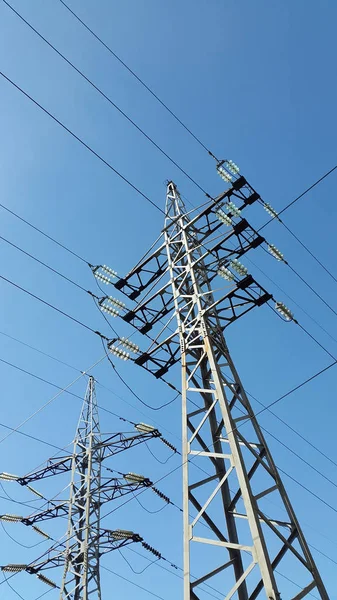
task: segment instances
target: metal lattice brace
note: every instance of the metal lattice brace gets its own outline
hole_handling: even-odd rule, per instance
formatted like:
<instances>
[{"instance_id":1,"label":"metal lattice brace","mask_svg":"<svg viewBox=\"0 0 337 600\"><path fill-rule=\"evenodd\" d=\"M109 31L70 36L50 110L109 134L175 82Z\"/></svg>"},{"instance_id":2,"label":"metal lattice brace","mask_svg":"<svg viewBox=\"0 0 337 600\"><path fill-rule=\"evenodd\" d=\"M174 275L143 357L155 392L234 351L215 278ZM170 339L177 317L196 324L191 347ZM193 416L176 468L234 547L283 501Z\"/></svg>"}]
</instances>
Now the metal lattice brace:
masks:
<instances>
[{"instance_id":1,"label":"metal lattice brace","mask_svg":"<svg viewBox=\"0 0 337 600\"><path fill-rule=\"evenodd\" d=\"M209 203L199 212L188 213L174 184L169 182L167 188L165 225L156 247L124 278L117 281L116 287L139 304L123 317L150 341L150 347L134 360L158 378L180 363L182 375L184 560L184 600L196 600L202 597L201 583L209 583L223 593L224 599L251 600L260 599L279 600L289 598L287 584L278 575L277 568L280 564L295 575L301 591L291 600L303 599L313 590L324 600L328 600L328 596L276 467L229 352L224 335L225 329L252 309L268 302L273 297L257 283L238 260L265 241L240 213L246 207L261 198L242 176L234 177L231 188ZM228 280L219 285L219 275Z\"/></svg>"},{"instance_id":2,"label":"metal lattice brace","mask_svg":"<svg viewBox=\"0 0 337 600\"><path fill-rule=\"evenodd\" d=\"M306 583L303 588L303 598L314 588L323 600L329 599L271 455L232 360L223 335L224 328L207 272L207 266L200 256L203 251L198 245L194 234L192 244L186 212L174 184L168 184L165 229L165 237L172 289L180 339L182 370L184 531L184 552L185 600L198 597L198 584L222 576L224 597L229 600L232 596L244 600L266 597L270 600L279 600L281 596L276 567L286 555ZM196 581L192 581L190 569L195 544L202 546L205 559L210 545L213 549L205 563L196 562L191 569L193 573L204 564L208 566ZM286 523L278 517L271 517L266 514L276 510L265 502L269 497L278 500L287 515ZM211 465L215 475L201 479L193 464L205 465L205 460ZM201 520L209 527L209 535L199 533ZM191 505L197 510L197 515L190 519ZM216 559L214 548L218 548L222 551ZM210 307L205 309L204 300L206 296Z\"/></svg>"}]
</instances>

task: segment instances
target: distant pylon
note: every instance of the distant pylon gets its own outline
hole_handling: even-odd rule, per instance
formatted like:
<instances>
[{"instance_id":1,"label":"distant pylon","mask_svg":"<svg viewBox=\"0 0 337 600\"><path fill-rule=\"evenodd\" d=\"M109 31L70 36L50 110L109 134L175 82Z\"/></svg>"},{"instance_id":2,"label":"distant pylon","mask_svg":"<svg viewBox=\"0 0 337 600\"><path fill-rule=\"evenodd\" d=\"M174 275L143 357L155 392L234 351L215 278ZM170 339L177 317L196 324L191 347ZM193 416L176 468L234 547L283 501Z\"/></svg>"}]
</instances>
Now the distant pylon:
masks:
<instances>
[{"instance_id":1,"label":"distant pylon","mask_svg":"<svg viewBox=\"0 0 337 600\"><path fill-rule=\"evenodd\" d=\"M102 528L100 521L100 514L102 505L129 493L133 493L142 488L151 487L156 494L166 502L170 502L168 498L157 489L148 478L132 472L123 474L109 469L108 471L119 475L101 478L101 470L105 460L123 451L155 438L161 438L160 432L152 426L140 422L136 427L137 433L115 433L101 436L94 378L90 376L75 437L72 454L48 460L46 466L23 477L19 477L5 473L0 473L0 479L17 482L44 498L30 484L61 473L71 472L70 496L68 501L50 501L45 509L24 517L16 515L0 515L0 519L9 522L21 522L45 537L51 539L37 524L55 518L68 515L68 524L65 542L55 542L45 553L32 563L26 564L10 563L1 567L4 572L16 572L25 571L38 577L41 581L54 588L60 588L59 600L101 600L100 559L102 555L135 542L141 543L144 548L160 558L160 553L146 543L140 535L128 530ZM43 573L53 567L63 567L63 578L60 586Z\"/></svg>"}]
</instances>

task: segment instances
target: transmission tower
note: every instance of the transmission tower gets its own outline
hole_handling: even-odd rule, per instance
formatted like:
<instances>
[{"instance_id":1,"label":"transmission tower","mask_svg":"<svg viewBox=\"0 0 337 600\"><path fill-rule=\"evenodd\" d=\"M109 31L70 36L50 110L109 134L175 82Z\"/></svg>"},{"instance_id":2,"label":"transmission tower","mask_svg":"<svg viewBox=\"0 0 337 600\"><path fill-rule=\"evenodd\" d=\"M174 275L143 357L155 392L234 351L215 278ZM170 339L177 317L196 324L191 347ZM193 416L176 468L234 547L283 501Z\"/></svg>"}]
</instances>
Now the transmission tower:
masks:
<instances>
[{"instance_id":1,"label":"transmission tower","mask_svg":"<svg viewBox=\"0 0 337 600\"><path fill-rule=\"evenodd\" d=\"M124 278L118 279L114 286L138 304L121 317L149 339L149 348L133 360L159 379L181 368L182 394L183 541L184 559L184 600L196 600L203 597L201 584L206 582L222 592L224 599L252 600L266 598L270 600L301 600L315 590L321 599L328 600L327 593L273 459L228 349L224 334L227 327L253 309L271 301L273 296L259 285L240 260L249 251L263 244L278 261L283 259L281 252L262 237L240 214L255 203L261 204L276 219L278 213L268 204L264 203L231 161L222 161L218 166L218 173L232 186L197 212L187 210L174 183L167 184L165 225L158 242ZM293 595L289 590L289 583L278 571L279 564L298 584L298 591ZM102 273L112 284L113 271L106 266L93 268L96 277ZM280 301L275 307L285 320L292 320L292 314ZM110 350L118 355L119 345L114 342ZM119 343L133 352L123 338Z\"/></svg>"},{"instance_id":2,"label":"transmission tower","mask_svg":"<svg viewBox=\"0 0 337 600\"><path fill-rule=\"evenodd\" d=\"M0 520L8 522L19 522L31 527L38 533L48 539L53 539L36 524L59 517L68 519L67 532L64 541L56 541L45 553L32 563L26 564L11 563L1 567L2 571L12 573L24 571L30 574L34 574L43 582L53 588L60 588L59 600L101 600L100 567L100 559L102 555L136 542L140 543L144 549L161 559L161 554L132 531L119 529L106 529L101 526L101 507L107 503L128 494L136 492L149 486L160 498L169 503L169 499L155 487L148 478L131 472L123 474L108 468L107 472L115 476L102 477L102 469L106 460L124 451L155 438L162 439L159 431L151 426L141 423L135 425L137 433L118 433L101 436L96 397L94 379L90 377L74 441L72 454L60 457L49 459L44 467L21 478L4 472L0 474L0 479L7 481L14 481L27 488L41 498L46 499L31 484L62 473L71 473L70 496L68 500L60 501L47 501L43 509L25 517L11 514L0 515ZM63 568L63 578L60 586L43 573L54 567Z\"/></svg>"}]
</instances>

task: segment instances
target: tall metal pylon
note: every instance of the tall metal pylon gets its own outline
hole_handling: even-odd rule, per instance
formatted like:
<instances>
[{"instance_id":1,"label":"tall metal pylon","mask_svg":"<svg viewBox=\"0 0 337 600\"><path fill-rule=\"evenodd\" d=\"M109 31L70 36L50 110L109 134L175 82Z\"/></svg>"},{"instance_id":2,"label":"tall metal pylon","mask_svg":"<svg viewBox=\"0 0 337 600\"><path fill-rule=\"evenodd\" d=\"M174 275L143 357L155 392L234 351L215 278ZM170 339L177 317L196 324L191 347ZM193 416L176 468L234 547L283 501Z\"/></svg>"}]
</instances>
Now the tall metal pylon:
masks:
<instances>
[{"instance_id":1,"label":"tall metal pylon","mask_svg":"<svg viewBox=\"0 0 337 600\"><path fill-rule=\"evenodd\" d=\"M70 472L71 476L69 500L52 500L45 503L43 509L25 517L11 514L0 515L0 519L9 522L20 522L28 526L47 539L53 539L36 524L59 517L68 518L68 524L65 540L57 541L36 560L28 564L10 563L1 567L2 571L13 573L24 571L30 574L34 574L43 582L51 587L60 589L59 600L102 600L100 577L100 560L102 555L136 542L140 542L144 549L161 559L161 554L142 539L140 535L129 530L105 528L101 526L101 506L127 494L132 494L143 488L150 488L163 500L169 504L169 498L160 492L147 477L131 472L123 474L109 468L104 479L101 472L105 461L119 453L155 438L160 438L167 445L168 443L154 427L141 423L135 425L136 433L118 433L101 435L94 378L90 376L78 424L71 454L57 457L48 460L45 466L22 477L18 477L7 473L0 473L0 479L7 481L14 481L27 488L44 500L46 499L31 484L59 474ZM55 567L63 568L63 576L60 586L43 573Z\"/></svg>"},{"instance_id":2,"label":"tall metal pylon","mask_svg":"<svg viewBox=\"0 0 337 600\"><path fill-rule=\"evenodd\" d=\"M139 303L122 318L152 340L147 351L134 360L158 379L180 366L182 391L182 429L184 600L198 600L204 597L201 584L206 582L222 593L225 600L236 599L301 600L315 590L322 600L328 600L327 593L272 456L230 354L224 334L225 329L253 308L271 301L272 295L259 285L239 260L250 250L267 242L240 214L261 197L234 168L235 178L225 163L224 178L233 179L230 189L208 203L202 210L188 212L174 183L167 184L165 227L157 244L126 276L115 283L115 287ZM296 581L297 589L295 593L286 576ZM283 566L286 577L282 578L278 566ZM288 310L280 303L281 310Z\"/></svg>"},{"instance_id":3,"label":"tall metal pylon","mask_svg":"<svg viewBox=\"0 0 337 600\"><path fill-rule=\"evenodd\" d=\"M101 600L100 571L99 565L100 557L100 520L101 498L101 469L104 453L104 448L102 444L97 403L93 378L90 377L85 399L81 413L74 442L71 470L71 478L65 564L60 594L60 600L67 600L71 598L77 600L97 597L97 600Z\"/></svg>"}]
</instances>

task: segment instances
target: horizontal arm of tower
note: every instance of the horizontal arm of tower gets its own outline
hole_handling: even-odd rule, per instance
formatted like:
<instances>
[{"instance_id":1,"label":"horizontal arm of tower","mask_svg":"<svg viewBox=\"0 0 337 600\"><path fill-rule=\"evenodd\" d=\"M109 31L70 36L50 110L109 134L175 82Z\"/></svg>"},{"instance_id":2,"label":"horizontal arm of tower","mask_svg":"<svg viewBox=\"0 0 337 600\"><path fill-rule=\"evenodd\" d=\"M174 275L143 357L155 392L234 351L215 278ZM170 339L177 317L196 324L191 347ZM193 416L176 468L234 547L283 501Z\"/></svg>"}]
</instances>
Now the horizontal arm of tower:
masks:
<instances>
[{"instance_id":1,"label":"horizontal arm of tower","mask_svg":"<svg viewBox=\"0 0 337 600\"><path fill-rule=\"evenodd\" d=\"M226 202L220 201L217 198L211 205L188 222L184 228L187 232L198 232L198 240L202 245L209 242L209 238L222 229L223 229L223 223L219 217L219 213L223 213L223 209L225 209L228 220L227 226L229 227L231 220L233 228L237 227L238 231L240 231L240 222L246 219L239 219L236 224L235 221L239 216L232 213L230 207L227 207ZM235 205L240 214L243 209L248 203L243 194L235 194L229 190L224 194L220 196L221 200L235 200L238 206ZM249 196L248 194L248 200L252 199L251 203L255 201L260 197L255 191Z\"/></svg>"},{"instance_id":2,"label":"horizontal arm of tower","mask_svg":"<svg viewBox=\"0 0 337 600\"><path fill-rule=\"evenodd\" d=\"M33 574L35 574L44 570L50 569L55 567L59 567L64 565L64 554L63 552L53 556L52 556L43 562L31 565L27 568L27 572Z\"/></svg>"},{"instance_id":3,"label":"horizontal arm of tower","mask_svg":"<svg viewBox=\"0 0 337 600\"><path fill-rule=\"evenodd\" d=\"M133 310L129 311L121 318L126 322L131 324L143 334L145 334L149 331L168 314L173 310L173 303L172 296L170 292L170 282L167 282L163 287L158 290L150 297L140 304Z\"/></svg>"},{"instance_id":4,"label":"horizontal arm of tower","mask_svg":"<svg viewBox=\"0 0 337 600\"><path fill-rule=\"evenodd\" d=\"M47 465L41 469L34 472L28 474L22 477L17 478L18 483L23 486L30 484L32 482L56 475L56 474L68 472L71 468L72 456L68 456L61 458L57 458L48 460Z\"/></svg>"},{"instance_id":5,"label":"horizontal arm of tower","mask_svg":"<svg viewBox=\"0 0 337 600\"><path fill-rule=\"evenodd\" d=\"M237 202L239 211L242 211L245 207L250 205L260 199L260 196L242 175L232 184L230 188L213 199L197 214L189 219L188 220L188 224L195 226L199 229L201 229L199 222L201 220L206 220L213 213L225 202L233 199ZM174 230L177 220L181 217L181 213L172 217L163 230L165 232Z\"/></svg>"},{"instance_id":6,"label":"horizontal arm of tower","mask_svg":"<svg viewBox=\"0 0 337 600\"><path fill-rule=\"evenodd\" d=\"M130 544L135 543L142 542L143 538L136 533L129 531L123 530L119 530L101 529L99 535L99 542L100 554L104 554L112 551L120 549Z\"/></svg>"},{"instance_id":7,"label":"horizontal arm of tower","mask_svg":"<svg viewBox=\"0 0 337 600\"><path fill-rule=\"evenodd\" d=\"M149 479L145 478L136 482L127 481L123 478L112 478L100 485L100 500L101 504L108 502L131 493L134 493L143 488L151 487L153 484Z\"/></svg>"},{"instance_id":8,"label":"horizontal arm of tower","mask_svg":"<svg viewBox=\"0 0 337 600\"><path fill-rule=\"evenodd\" d=\"M97 448L101 449L102 453L102 460L119 453L130 448L138 445L144 442L150 441L151 439L161 437L160 432L156 429L152 429L154 430L135 434L117 433L110 436L103 441L98 444Z\"/></svg>"},{"instance_id":9,"label":"horizontal arm of tower","mask_svg":"<svg viewBox=\"0 0 337 600\"><path fill-rule=\"evenodd\" d=\"M203 268L207 267L209 283L216 276L219 266L229 266L231 258L240 258L248 251L260 245L265 240L254 231L249 225L247 221L242 219L234 228L209 248L201 248L200 256L195 259L194 266L197 268L199 263L203 263ZM172 312L174 308L174 303L171 291L172 283L177 282L178 286L182 287L181 275L179 274L171 281L169 281L145 300L139 304L136 308L126 313L122 318L126 322L132 325L143 334L147 334L157 323L162 322L162 319ZM235 240L235 248L230 246L230 242ZM185 253L179 257L179 261L183 261Z\"/></svg>"},{"instance_id":10,"label":"horizontal arm of tower","mask_svg":"<svg viewBox=\"0 0 337 600\"><path fill-rule=\"evenodd\" d=\"M132 531L122 530L116 530L100 529L99 540L100 555L122 548L133 543L141 543L143 549L151 553L158 559L162 558L161 553L143 540L143 538L138 534Z\"/></svg>"},{"instance_id":11,"label":"horizontal arm of tower","mask_svg":"<svg viewBox=\"0 0 337 600\"><path fill-rule=\"evenodd\" d=\"M209 280L211 281L220 266L230 266L231 260L240 258L246 254L247 252L260 246L265 240L248 222L246 219L240 219L226 235L217 236L208 247L204 246L199 240L195 247L200 247L200 256L194 262L194 267L197 267L199 263L203 263L203 268L206 267L210 276ZM235 247L231 246L231 242L235 242Z\"/></svg>"},{"instance_id":12,"label":"horizontal arm of tower","mask_svg":"<svg viewBox=\"0 0 337 600\"><path fill-rule=\"evenodd\" d=\"M236 283L236 288L215 301L204 309L204 314L208 316L212 323L212 315L221 321L223 330L228 325L244 315L256 306L261 306L272 299L272 295L253 279L252 275L248 275Z\"/></svg>"},{"instance_id":13,"label":"horizontal arm of tower","mask_svg":"<svg viewBox=\"0 0 337 600\"><path fill-rule=\"evenodd\" d=\"M221 226L215 216L215 212L221 203L232 198L239 202L239 211L261 198L257 193L248 183L243 176L236 180L230 189L223 193L213 200L202 210L187 223L187 228L199 228L200 234L200 243L204 241ZM134 300L145 290L150 286L156 283L161 276L166 272L168 264L165 244L161 243L155 250L142 261L135 266L125 277L119 279L114 285L115 288L127 295L130 299ZM171 220L169 225L163 230L176 231L176 222L179 217L176 219Z\"/></svg>"},{"instance_id":14,"label":"horizontal arm of tower","mask_svg":"<svg viewBox=\"0 0 337 600\"><path fill-rule=\"evenodd\" d=\"M26 525L33 525L36 523L55 518L62 516L68 516L68 502L61 502L63 503L53 505L43 511L37 512L22 519L22 523Z\"/></svg>"},{"instance_id":15,"label":"horizontal arm of tower","mask_svg":"<svg viewBox=\"0 0 337 600\"><path fill-rule=\"evenodd\" d=\"M249 274L243 279L237 282L234 288L211 304L207 303L207 297L205 294L204 307L204 314L208 317L211 327L213 324L215 330L220 324L222 332L231 324L247 313L255 307L260 306L269 301L273 297L254 280ZM154 346L135 359L135 364L141 366L158 378L163 376L173 365L179 362L180 358L181 341L179 338L179 332L175 331L168 338ZM194 323L192 319L189 319L188 325L191 329Z\"/></svg>"},{"instance_id":16,"label":"horizontal arm of tower","mask_svg":"<svg viewBox=\"0 0 337 600\"><path fill-rule=\"evenodd\" d=\"M13 572L11 573L17 572L24 571L30 574L37 574L41 571L55 567L63 566L64 562L64 552L66 547L64 543L57 543L54 545L45 552L37 560L33 561L28 564L10 564L1 566L1 571Z\"/></svg>"},{"instance_id":17,"label":"horizontal arm of tower","mask_svg":"<svg viewBox=\"0 0 337 600\"><path fill-rule=\"evenodd\" d=\"M135 300L139 295L159 278L167 269L167 258L165 244L162 243L152 254L148 256L133 269L123 278L121 278L114 283L114 287L129 297L130 299Z\"/></svg>"}]
</instances>

